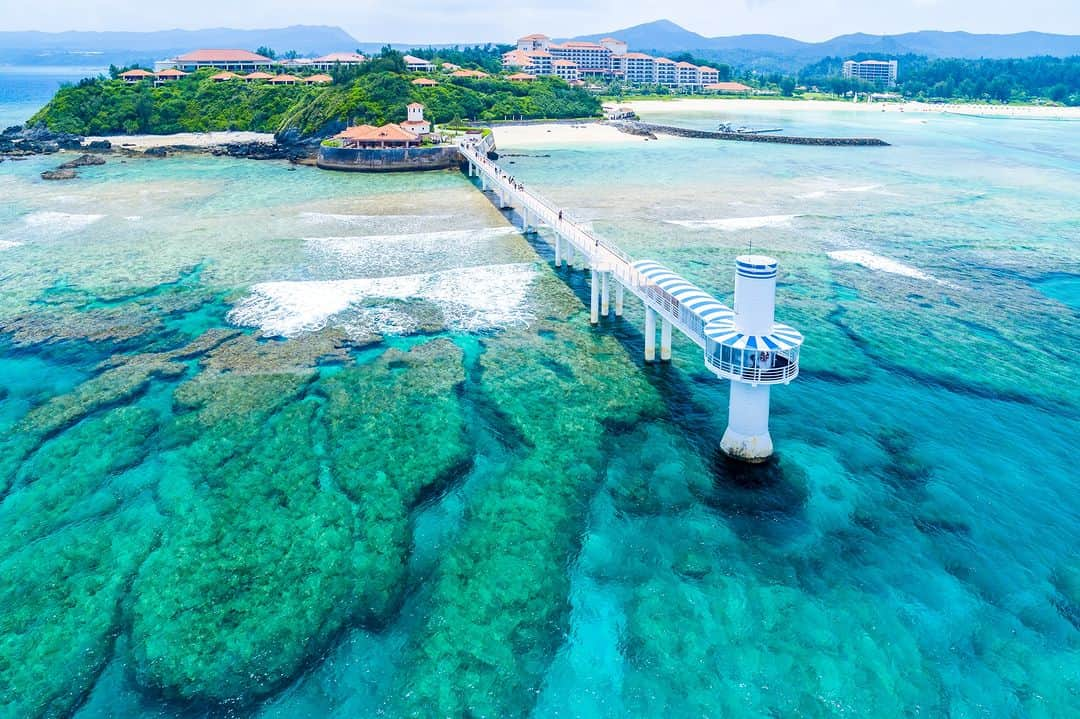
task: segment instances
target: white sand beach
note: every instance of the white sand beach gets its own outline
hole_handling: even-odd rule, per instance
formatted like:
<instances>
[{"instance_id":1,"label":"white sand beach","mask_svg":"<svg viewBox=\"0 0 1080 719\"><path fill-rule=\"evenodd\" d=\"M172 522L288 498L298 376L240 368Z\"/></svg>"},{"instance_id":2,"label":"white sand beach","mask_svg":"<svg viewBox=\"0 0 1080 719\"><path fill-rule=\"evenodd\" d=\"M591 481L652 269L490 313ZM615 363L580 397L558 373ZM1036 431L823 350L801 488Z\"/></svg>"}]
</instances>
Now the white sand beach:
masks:
<instances>
[{"instance_id":1,"label":"white sand beach","mask_svg":"<svg viewBox=\"0 0 1080 719\"><path fill-rule=\"evenodd\" d=\"M618 106L628 106L640 114L678 110L691 112L722 111L738 112L753 109L761 110L881 112L927 113L946 113L979 116L1016 117L1050 119L1080 119L1080 107L1066 107L999 105L964 103L934 104L915 102L879 103L857 103L844 101L725 98L678 98L670 100L645 100L620 102Z\"/></svg>"},{"instance_id":2,"label":"white sand beach","mask_svg":"<svg viewBox=\"0 0 1080 719\"><path fill-rule=\"evenodd\" d=\"M235 143L261 142L266 143L274 143L274 135L269 133L231 131L229 132L181 133L165 135L124 135L87 137L87 141L107 140L115 146L141 150L157 147L180 146L203 147L212 147Z\"/></svg>"},{"instance_id":3,"label":"white sand beach","mask_svg":"<svg viewBox=\"0 0 1080 719\"><path fill-rule=\"evenodd\" d=\"M519 125L496 125L493 129L498 147L518 148L577 145L586 144L590 145L603 144L653 142L645 138L624 133L612 126L598 122L554 123Z\"/></svg>"}]
</instances>

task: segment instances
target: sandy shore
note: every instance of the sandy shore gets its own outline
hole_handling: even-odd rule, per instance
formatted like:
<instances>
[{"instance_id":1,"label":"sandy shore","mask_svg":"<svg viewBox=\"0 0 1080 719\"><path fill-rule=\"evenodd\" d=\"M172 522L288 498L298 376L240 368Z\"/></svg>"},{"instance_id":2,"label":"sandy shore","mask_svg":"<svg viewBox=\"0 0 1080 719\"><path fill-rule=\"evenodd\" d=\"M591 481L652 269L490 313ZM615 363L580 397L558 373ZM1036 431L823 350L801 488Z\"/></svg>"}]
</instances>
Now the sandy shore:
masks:
<instances>
[{"instance_id":1,"label":"sandy shore","mask_svg":"<svg viewBox=\"0 0 1080 719\"><path fill-rule=\"evenodd\" d=\"M1080 107L1012 106L956 103L952 104L929 104L916 102L894 103L857 103L841 101L811 100L789 100L710 98L680 98L671 100L646 100L618 103L619 106L629 106L639 113L683 111L694 112L719 111L744 112L756 109L764 111L839 111L862 112L945 113L979 116L1012 117L1054 119L1080 119Z\"/></svg>"},{"instance_id":2,"label":"sandy shore","mask_svg":"<svg viewBox=\"0 0 1080 719\"><path fill-rule=\"evenodd\" d=\"M274 143L274 135L267 133L245 132L210 132L208 133L179 133L167 135L127 135L92 137L85 138L89 141L104 140L110 141L114 146L142 150L157 147L179 146L212 147L235 143L263 142Z\"/></svg>"},{"instance_id":3,"label":"sandy shore","mask_svg":"<svg viewBox=\"0 0 1080 719\"><path fill-rule=\"evenodd\" d=\"M611 126L595 122L586 122L573 124L559 123L523 125L501 125L493 128L497 146L501 148L525 148L563 146L579 144L589 144L638 143L646 141L645 138L624 133Z\"/></svg>"}]
</instances>

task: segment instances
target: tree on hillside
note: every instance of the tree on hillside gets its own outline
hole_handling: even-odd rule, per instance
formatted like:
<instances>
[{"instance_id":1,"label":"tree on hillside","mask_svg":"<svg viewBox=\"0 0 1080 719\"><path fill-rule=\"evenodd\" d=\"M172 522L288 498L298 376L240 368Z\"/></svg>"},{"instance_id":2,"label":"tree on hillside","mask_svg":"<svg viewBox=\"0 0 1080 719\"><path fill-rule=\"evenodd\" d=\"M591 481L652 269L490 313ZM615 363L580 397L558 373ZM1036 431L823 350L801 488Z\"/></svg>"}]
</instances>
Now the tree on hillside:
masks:
<instances>
[{"instance_id":1,"label":"tree on hillside","mask_svg":"<svg viewBox=\"0 0 1080 719\"><path fill-rule=\"evenodd\" d=\"M271 48L265 46L261 46L254 52L257 54L272 59L276 59L277 57L276 52Z\"/></svg>"}]
</instances>

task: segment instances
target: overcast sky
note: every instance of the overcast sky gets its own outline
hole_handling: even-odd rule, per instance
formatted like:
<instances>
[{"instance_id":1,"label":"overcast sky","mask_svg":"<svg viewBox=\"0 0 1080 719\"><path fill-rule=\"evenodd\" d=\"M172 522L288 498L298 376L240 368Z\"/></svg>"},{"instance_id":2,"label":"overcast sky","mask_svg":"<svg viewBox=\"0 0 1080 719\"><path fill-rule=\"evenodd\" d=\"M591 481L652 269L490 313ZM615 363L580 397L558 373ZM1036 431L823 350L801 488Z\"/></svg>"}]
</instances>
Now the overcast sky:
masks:
<instances>
[{"instance_id":1,"label":"overcast sky","mask_svg":"<svg viewBox=\"0 0 1080 719\"><path fill-rule=\"evenodd\" d=\"M664 17L707 36L766 32L815 42L849 32L888 34L926 29L1000 33L1034 30L1080 35L1080 0L684 0L667 4L652 0L427 0L327 0L305 3L294 0L261 0L241 3L224 0L182 0L178 2L149 2L145 0L0 0L0 30L155 30L177 28L194 29L212 27L266 28L297 24L324 24L341 26L361 41L432 43L489 41L506 41L534 31L563 37L613 30Z\"/></svg>"}]
</instances>

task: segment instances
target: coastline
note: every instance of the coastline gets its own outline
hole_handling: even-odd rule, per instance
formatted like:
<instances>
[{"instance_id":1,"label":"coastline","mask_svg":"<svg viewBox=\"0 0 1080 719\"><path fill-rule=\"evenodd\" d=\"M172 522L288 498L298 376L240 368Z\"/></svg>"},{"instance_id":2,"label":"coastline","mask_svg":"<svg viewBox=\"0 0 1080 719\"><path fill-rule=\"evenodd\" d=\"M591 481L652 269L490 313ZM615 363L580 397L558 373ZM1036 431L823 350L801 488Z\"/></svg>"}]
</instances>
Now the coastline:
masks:
<instances>
[{"instance_id":1,"label":"coastline","mask_svg":"<svg viewBox=\"0 0 1080 719\"><path fill-rule=\"evenodd\" d=\"M274 134L243 131L226 131L222 132L190 133L179 133L164 135L110 135L85 137L86 142L109 141L115 149L143 150L154 148L166 148L179 146L205 149L238 144L256 143L275 144L276 140Z\"/></svg>"},{"instance_id":2,"label":"coastline","mask_svg":"<svg viewBox=\"0 0 1080 719\"><path fill-rule=\"evenodd\" d=\"M677 98L669 100L630 100L613 104L629 107L639 114L653 112L669 111L677 107L681 111L696 112L741 111L756 109L771 111L789 110L804 111L885 112L952 114L982 117L1012 117L1016 118L1080 120L1080 107L1070 107L1003 105L964 103L932 104L917 102L889 103L858 103L835 100L799 100L719 98Z\"/></svg>"}]
</instances>

